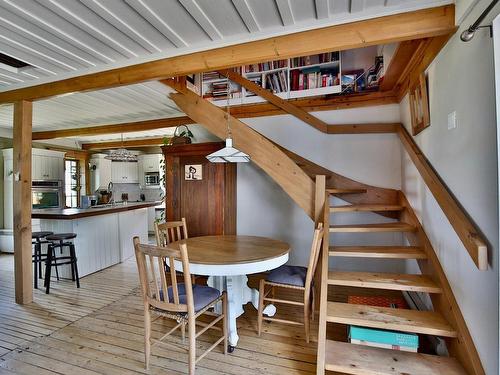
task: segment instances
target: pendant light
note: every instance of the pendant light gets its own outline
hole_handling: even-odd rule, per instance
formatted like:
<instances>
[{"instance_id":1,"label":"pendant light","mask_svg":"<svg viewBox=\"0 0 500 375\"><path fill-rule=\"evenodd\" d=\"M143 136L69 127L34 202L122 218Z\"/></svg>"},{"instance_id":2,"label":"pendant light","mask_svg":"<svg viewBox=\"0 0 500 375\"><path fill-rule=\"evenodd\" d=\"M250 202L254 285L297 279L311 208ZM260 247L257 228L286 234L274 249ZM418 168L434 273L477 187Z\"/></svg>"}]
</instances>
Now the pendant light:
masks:
<instances>
[{"instance_id":1,"label":"pendant light","mask_svg":"<svg viewBox=\"0 0 500 375\"><path fill-rule=\"evenodd\" d=\"M124 148L123 147L123 132L121 135L121 143L122 147L118 149L114 150L113 150L104 158L106 159L117 162L136 162L138 161L137 156Z\"/></svg>"},{"instance_id":2,"label":"pendant light","mask_svg":"<svg viewBox=\"0 0 500 375\"><path fill-rule=\"evenodd\" d=\"M225 141L226 144L224 148L206 156L209 161L215 163L227 163L250 162L250 156L237 149L233 147L233 142L231 133L230 122L230 81L228 77L227 82L227 104L226 108L227 132L227 137Z\"/></svg>"}]
</instances>

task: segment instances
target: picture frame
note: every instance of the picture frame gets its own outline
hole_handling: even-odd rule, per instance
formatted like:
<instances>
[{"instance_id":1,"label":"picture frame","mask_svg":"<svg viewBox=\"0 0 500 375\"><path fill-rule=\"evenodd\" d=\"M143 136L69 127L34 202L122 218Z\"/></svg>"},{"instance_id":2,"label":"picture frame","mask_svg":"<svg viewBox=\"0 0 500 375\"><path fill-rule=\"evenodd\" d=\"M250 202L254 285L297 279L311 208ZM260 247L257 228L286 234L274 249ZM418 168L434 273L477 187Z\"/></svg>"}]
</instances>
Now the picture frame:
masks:
<instances>
[{"instance_id":1,"label":"picture frame","mask_svg":"<svg viewBox=\"0 0 500 375\"><path fill-rule=\"evenodd\" d=\"M409 101L411 117L412 133L413 136L417 135L426 128L430 126L430 118L428 94L428 88L425 73L421 73L417 82L409 91Z\"/></svg>"}]
</instances>

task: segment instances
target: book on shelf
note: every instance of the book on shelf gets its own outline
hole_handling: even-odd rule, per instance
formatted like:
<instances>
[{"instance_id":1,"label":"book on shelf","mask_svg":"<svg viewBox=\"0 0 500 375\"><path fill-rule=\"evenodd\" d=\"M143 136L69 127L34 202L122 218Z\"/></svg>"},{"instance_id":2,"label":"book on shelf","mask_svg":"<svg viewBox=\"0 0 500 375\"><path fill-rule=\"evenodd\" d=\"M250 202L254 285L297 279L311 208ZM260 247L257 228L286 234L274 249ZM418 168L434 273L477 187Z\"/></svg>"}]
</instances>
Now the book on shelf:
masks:
<instances>
[{"instance_id":1,"label":"book on shelf","mask_svg":"<svg viewBox=\"0 0 500 375\"><path fill-rule=\"evenodd\" d=\"M254 83L255 84L261 87L264 87L262 83L263 82L262 75L259 75L255 77L248 77L247 79ZM256 96L256 94L251 91L246 90L246 97Z\"/></svg>"},{"instance_id":2,"label":"book on shelf","mask_svg":"<svg viewBox=\"0 0 500 375\"><path fill-rule=\"evenodd\" d=\"M275 61L270 61L254 64L246 65L245 68L245 73L259 72L277 69L286 68L288 65L287 60L277 60Z\"/></svg>"},{"instance_id":3,"label":"book on shelf","mask_svg":"<svg viewBox=\"0 0 500 375\"><path fill-rule=\"evenodd\" d=\"M339 84L339 77L338 70L322 69L319 67L310 68L299 70L291 70L290 75L291 84L290 82L291 91L295 91L311 89L318 88L335 86Z\"/></svg>"},{"instance_id":4,"label":"book on shelf","mask_svg":"<svg viewBox=\"0 0 500 375\"><path fill-rule=\"evenodd\" d=\"M278 72L263 74L263 81L265 85L264 88L272 91L275 93L280 93L289 91L288 90L286 71L278 71Z\"/></svg>"},{"instance_id":5,"label":"book on shelf","mask_svg":"<svg viewBox=\"0 0 500 375\"><path fill-rule=\"evenodd\" d=\"M334 62L339 61L339 51L334 51L336 52L331 52L313 55L297 57L290 59L290 67L293 68L302 67L312 65L322 64Z\"/></svg>"}]
</instances>

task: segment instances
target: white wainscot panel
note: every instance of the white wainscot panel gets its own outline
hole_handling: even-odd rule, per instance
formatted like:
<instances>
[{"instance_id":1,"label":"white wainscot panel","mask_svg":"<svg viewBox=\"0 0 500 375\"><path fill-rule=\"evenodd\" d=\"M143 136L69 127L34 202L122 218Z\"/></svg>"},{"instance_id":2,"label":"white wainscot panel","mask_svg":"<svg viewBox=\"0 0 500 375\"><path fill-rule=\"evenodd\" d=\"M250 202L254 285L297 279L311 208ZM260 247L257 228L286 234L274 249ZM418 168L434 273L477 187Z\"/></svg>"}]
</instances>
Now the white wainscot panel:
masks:
<instances>
[{"instance_id":1,"label":"white wainscot panel","mask_svg":"<svg viewBox=\"0 0 500 375\"><path fill-rule=\"evenodd\" d=\"M121 255L121 262L135 255L132 241L134 236L139 236L141 243L148 243L148 213L147 208L133 210L121 212L118 213L119 223Z\"/></svg>"}]
</instances>

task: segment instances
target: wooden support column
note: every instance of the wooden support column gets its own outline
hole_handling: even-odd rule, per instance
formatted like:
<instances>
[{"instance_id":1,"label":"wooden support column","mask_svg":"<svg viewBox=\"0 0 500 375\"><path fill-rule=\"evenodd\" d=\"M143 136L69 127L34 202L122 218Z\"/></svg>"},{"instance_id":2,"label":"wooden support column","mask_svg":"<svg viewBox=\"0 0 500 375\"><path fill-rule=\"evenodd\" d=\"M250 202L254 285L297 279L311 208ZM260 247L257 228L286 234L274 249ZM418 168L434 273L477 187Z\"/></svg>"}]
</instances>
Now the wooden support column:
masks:
<instances>
[{"instance_id":1,"label":"wooden support column","mask_svg":"<svg viewBox=\"0 0 500 375\"><path fill-rule=\"evenodd\" d=\"M32 209L31 200L31 191L32 175L31 171L32 151L31 137L32 129L32 102L23 100L14 103L13 149L13 196L14 242L15 286L15 295L16 303L21 304L31 303L33 299L32 278L33 280L32 269L31 216Z\"/></svg>"}]
</instances>

